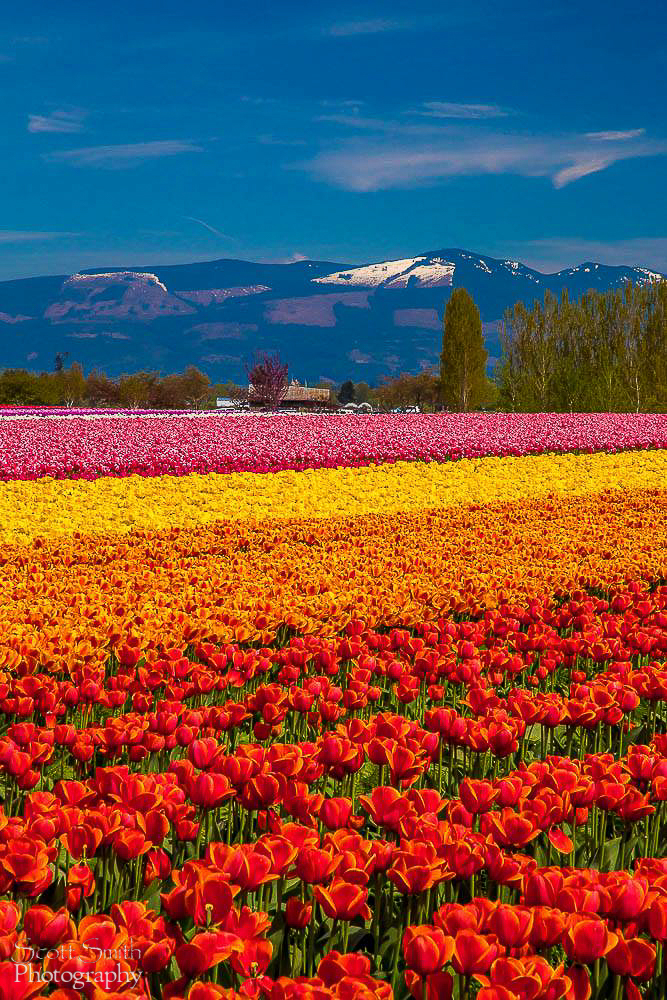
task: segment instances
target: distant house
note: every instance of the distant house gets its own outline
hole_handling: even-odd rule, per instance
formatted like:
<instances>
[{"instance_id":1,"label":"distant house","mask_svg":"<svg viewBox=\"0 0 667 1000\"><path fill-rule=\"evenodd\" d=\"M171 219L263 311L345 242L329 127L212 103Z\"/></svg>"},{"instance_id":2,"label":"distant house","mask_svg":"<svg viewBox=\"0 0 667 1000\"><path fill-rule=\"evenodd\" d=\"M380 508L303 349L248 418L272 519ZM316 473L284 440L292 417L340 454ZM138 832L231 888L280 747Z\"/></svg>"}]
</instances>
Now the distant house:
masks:
<instances>
[{"instance_id":1,"label":"distant house","mask_svg":"<svg viewBox=\"0 0 667 1000\"><path fill-rule=\"evenodd\" d=\"M325 406L329 404L331 399L331 390L328 388L309 388L305 385L302 386L298 381L292 379L281 405L294 406L306 405Z\"/></svg>"},{"instance_id":2,"label":"distant house","mask_svg":"<svg viewBox=\"0 0 667 1000\"><path fill-rule=\"evenodd\" d=\"M305 385L301 385L297 380L291 380L285 395L279 404L281 408L295 409L302 408L316 408L329 406L331 402L331 388L310 388ZM248 386L248 395L251 406L256 405L253 401L253 385Z\"/></svg>"},{"instance_id":3,"label":"distant house","mask_svg":"<svg viewBox=\"0 0 667 1000\"><path fill-rule=\"evenodd\" d=\"M228 409L235 408L237 404L231 399L218 397L216 400L216 408L221 409Z\"/></svg>"}]
</instances>

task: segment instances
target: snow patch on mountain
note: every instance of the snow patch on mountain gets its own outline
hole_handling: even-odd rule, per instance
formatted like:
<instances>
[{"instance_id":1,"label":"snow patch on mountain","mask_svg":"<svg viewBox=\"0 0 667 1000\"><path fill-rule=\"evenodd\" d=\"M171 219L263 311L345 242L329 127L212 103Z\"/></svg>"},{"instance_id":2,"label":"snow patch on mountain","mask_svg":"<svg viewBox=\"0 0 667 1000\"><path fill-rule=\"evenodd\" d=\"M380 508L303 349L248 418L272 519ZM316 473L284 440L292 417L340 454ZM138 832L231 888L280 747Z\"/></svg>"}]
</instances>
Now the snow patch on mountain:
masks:
<instances>
[{"instance_id":1,"label":"snow patch on mountain","mask_svg":"<svg viewBox=\"0 0 667 1000\"><path fill-rule=\"evenodd\" d=\"M417 264L422 262L427 258L421 257L382 262L338 272L312 279L312 283L327 284L342 284L369 287L377 287L385 284Z\"/></svg>"},{"instance_id":2,"label":"snow patch on mountain","mask_svg":"<svg viewBox=\"0 0 667 1000\"><path fill-rule=\"evenodd\" d=\"M195 308L170 293L164 283L154 274L147 272L120 271L95 274L75 274L66 279L62 287L60 299L52 303L44 312L44 317L54 322L123 319L145 322L164 316L188 315L196 312Z\"/></svg>"},{"instance_id":3,"label":"snow patch on mountain","mask_svg":"<svg viewBox=\"0 0 667 1000\"><path fill-rule=\"evenodd\" d=\"M439 257L430 257L422 256L391 261L386 261L338 272L312 279L312 283L327 284L341 284L360 287L377 287L394 288L451 286L456 265Z\"/></svg>"},{"instance_id":4,"label":"snow patch on mountain","mask_svg":"<svg viewBox=\"0 0 667 1000\"><path fill-rule=\"evenodd\" d=\"M451 286L456 265L440 258L433 258L429 263L418 264L385 284L392 288L414 286L423 288Z\"/></svg>"},{"instance_id":5,"label":"snow patch on mountain","mask_svg":"<svg viewBox=\"0 0 667 1000\"><path fill-rule=\"evenodd\" d=\"M101 285L105 286L111 284L137 284L155 285L167 294L168 290L155 274L148 272L119 271L91 274L76 273L67 278L63 285L63 290L72 287L88 286L92 287Z\"/></svg>"}]
</instances>

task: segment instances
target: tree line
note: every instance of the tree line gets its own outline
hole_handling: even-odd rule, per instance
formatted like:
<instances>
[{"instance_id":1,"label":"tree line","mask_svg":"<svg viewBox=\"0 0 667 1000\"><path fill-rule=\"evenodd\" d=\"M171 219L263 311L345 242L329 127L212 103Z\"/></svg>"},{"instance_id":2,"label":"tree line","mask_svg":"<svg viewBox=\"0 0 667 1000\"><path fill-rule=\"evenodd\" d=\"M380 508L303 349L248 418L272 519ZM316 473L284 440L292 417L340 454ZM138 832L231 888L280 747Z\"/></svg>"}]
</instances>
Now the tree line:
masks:
<instances>
[{"instance_id":1,"label":"tree line","mask_svg":"<svg viewBox=\"0 0 667 1000\"><path fill-rule=\"evenodd\" d=\"M665 411L667 407L667 282L654 281L641 285L627 284L624 288L605 292L589 291L577 301L571 301L565 291L559 299L550 292L530 307L518 303L506 313L501 336L502 354L496 372L500 407L507 410L536 412L555 411L588 412L610 411L625 412Z\"/></svg>"},{"instance_id":2,"label":"tree line","mask_svg":"<svg viewBox=\"0 0 667 1000\"><path fill-rule=\"evenodd\" d=\"M150 372L137 372L112 379L102 372L93 371L86 376L78 362L66 368L58 356L54 371L36 374L22 369L6 369L0 373L0 405L71 406L184 409L189 408L207 408L215 406L216 387L211 384L209 377L191 365L183 373L163 376Z\"/></svg>"},{"instance_id":3,"label":"tree line","mask_svg":"<svg viewBox=\"0 0 667 1000\"><path fill-rule=\"evenodd\" d=\"M667 412L667 282L657 280L602 292L592 290L572 302L565 290L559 298L548 290L543 299L528 306L521 301L505 313L501 335L501 355L490 380L486 375L487 357L479 311L465 288L454 289L445 309L442 353L439 374L432 370L388 380L375 394L378 400L393 406L420 405L421 409L445 409L457 412L478 409L530 412Z\"/></svg>"}]
</instances>

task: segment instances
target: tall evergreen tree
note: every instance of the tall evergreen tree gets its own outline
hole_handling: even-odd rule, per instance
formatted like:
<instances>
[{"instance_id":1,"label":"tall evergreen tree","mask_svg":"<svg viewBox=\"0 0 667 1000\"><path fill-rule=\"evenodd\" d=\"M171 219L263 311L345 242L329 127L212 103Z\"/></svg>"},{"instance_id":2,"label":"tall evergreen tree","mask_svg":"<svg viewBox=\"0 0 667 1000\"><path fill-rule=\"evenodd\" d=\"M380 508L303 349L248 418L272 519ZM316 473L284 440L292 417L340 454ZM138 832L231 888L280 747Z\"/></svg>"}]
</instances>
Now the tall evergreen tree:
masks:
<instances>
[{"instance_id":1,"label":"tall evergreen tree","mask_svg":"<svg viewBox=\"0 0 667 1000\"><path fill-rule=\"evenodd\" d=\"M355 386L351 380L345 380L342 384L337 394L339 402L344 405L348 403L355 402Z\"/></svg>"},{"instance_id":2,"label":"tall evergreen tree","mask_svg":"<svg viewBox=\"0 0 667 1000\"><path fill-rule=\"evenodd\" d=\"M471 296L465 288L455 288L445 309L443 347L440 362L440 380L442 400L448 408L462 412L474 409L484 402L487 392L486 364L488 355L484 343L480 313Z\"/></svg>"}]
</instances>

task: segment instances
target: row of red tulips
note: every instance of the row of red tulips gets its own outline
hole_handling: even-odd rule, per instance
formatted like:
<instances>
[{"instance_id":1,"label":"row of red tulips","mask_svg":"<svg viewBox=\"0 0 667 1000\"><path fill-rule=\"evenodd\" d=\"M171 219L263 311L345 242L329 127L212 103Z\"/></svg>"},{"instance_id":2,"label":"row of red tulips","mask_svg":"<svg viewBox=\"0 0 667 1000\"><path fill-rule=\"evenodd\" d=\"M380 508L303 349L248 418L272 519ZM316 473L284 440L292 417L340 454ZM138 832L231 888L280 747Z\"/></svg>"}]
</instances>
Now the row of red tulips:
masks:
<instances>
[{"instance_id":1,"label":"row of red tulips","mask_svg":"<svg viewBox=\"0 0 667 1000\"><path fill-rule=\"evenodd\" d=\"M6 654L0 680L2 805L0 840L0 999L57 992L58 1000L112 995L213 1000L218 997L325 998L416 997L503 1000L620 995L664 995L662 949L667 937L667 863L662 859L667 792L667 739L660 705L667 695L667 587L635 584L602 596L579 593L548 605L504 606L473 621L448 618L411 629L371 630L354 621L337 641L285 637L285 646L255 648L199 642L185 649L144 648L141 637L110 635L108 648L90 648L73 661L40 663L39 652L19 645ZM121 945L137 952L118 958Z\"/></svg>"},{"instance_id":2,"label":"row of red tulips","mask_svg":"<svg viewBox=\"0 0 667 1000\"><path fill-rule=\"evenodd\" d=\"M226 840L219 839L218 824L225 816L220 806L199 809L199 820L211 833L206 849L194 823L191 830L192 859L172 869L178 839L169 828L170 808L180 799L171 775L132 776L123 769L101 769L94 782L59 782L54 796L34 791L26 802L25 821L10 820L1 832L6 892L65 904L56 915L44 902L25 910L23 930L46 924L52 929L32 941L42 947L52 947L53 921L65 933L67 910L90 909L93 921L111 905L112 913L133 898L160 899L163 912L174 926L169 934L144 941L139 968L152 977L172 966L168 980L193 980L231 960L231 970L246 981L245 996L267 986L265 974L273 960L276 972L300 969L309 974L336 943L346 950L351 929L358 942L368 937L380 975L384 946L392 949L391 971L396 986L401 935L391 932L411 927L403 944L408 970L426 977L436 971L416 964L405 941L428 919L445 928L453 939L454 970L465 978L493 971L496 958L523 957L537 951L548 954L561 943L572 963L588 966L611 953L606 965L617 975L652 979L657 943L667 941L667 861L638 860L634 871L605 872L539 865L534 843L540 831L523 829L519 843L495 836L513 818L518 825L528 814L526 806L547 801L541 784L562 788L560 807L568 800L584 841L603 823L620 788L627 790L666 761L642 747L615 765L603 758L551 761L551 782L538 762L496 782L463 782L460 802L448 803L433 789L376 788L359 802L370 821L364 838L349 803L335 802L341 824L334 832L322 833L322 817L311 812L309 825L281 819L279 806L260 813L259 828L267 831L246 840L244 823ZM460 893L473 899L479 912L477 921L439 923ZM492 800L516 802L503 808L504 826L474 832L475 815L491 816ZM625 818L621 868L636 851L632 828L642 817ZM617 792L595 800L584 778L606 773L606 765L617 773L592 785ZM575 845L564 835L554 839L557 851L574 854ZM0 949L12 955L18 918ZM633 972L636 949L654 957ZM624 942L636 940L631 955L621 964ZM485 886L487 899L480 902L475 896L475 881ZM209 934L229 934L221 951ZM516 912L501 895L518 894ZM608 861L604 835L601 862ZM494 883L500 898L490 903ZM493 935L482 947L480 934ZM516 851L530 846L535 856ZM577 996L583 980L576 972ZM412 994L420 995L409 975ZM589 923L578 928L583 913Z\"/></svg>"}]
</instances>

